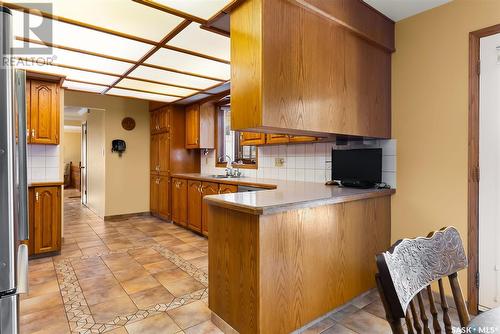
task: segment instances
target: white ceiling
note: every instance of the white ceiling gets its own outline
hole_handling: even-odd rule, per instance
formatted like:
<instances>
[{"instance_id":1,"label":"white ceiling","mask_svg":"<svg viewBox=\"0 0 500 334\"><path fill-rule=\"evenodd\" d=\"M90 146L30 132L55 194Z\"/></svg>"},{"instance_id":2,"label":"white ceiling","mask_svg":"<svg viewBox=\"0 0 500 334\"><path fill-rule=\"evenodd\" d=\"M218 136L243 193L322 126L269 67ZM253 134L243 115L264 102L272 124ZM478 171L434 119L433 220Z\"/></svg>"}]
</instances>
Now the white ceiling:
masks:
<instances>
[{"instance_id":1,"label":"white ceiling","mask_svg":"<svg viewBox=\"0 0 500 334\"><path fill-rule=\"evenodd\" d=\"M34 0L27 2L20 0L7 0L2 3L13 10L13 26L16 67L32 71L64 77L63 87L67 89L165 102L182 102L191 98L201 98L213 94L212 90L227 86L226 82L230 79L230 41L228 36L206 28L236 0L47 0ZM42 23L51 23L52 34L38 36L33 29ZM38 3L51 3L52 9L35 10ZM45 54L34 52L33 47L45 50ZM26 51L25 46L32 48Z\"/></svg>"},{"instance_id":2,"label":"white ceiling","mask_svg":"<svg viewBox=\"0 0 500 334\"><path fill-rule=\"evenodd\" d=\"M453 0L362 0L396 22L408 17L412 16L425 11L442 5L452 1Z\"/></svg>"}]
</instances>

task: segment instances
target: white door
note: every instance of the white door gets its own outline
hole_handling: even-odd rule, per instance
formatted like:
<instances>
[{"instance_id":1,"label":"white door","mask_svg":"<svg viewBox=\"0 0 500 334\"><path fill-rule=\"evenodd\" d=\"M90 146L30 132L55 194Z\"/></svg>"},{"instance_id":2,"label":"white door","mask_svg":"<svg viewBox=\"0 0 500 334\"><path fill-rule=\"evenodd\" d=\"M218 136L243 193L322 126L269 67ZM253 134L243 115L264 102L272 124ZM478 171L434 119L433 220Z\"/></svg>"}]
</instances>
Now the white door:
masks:
<instances>
[{"instance_id":1,"label":"white door","mask_svg":"<svg viewBox=\"0 0 500 334\"><path fill-rule=\"evenodd\" d=\"M81 143L82 147L81 152L81 164L80 168L81 176L81 200L83 205L87 206L87 121L81 125L82 129L81 133L82 137Z\"/></svg>"},{"instance_id":2,"label":"white door","mask_svg":"<svg viewBox=\"0 0 500 334\"><path fill-rule=\"evenodd\" d=\"M480 117L479 162L480 170L479 193L479 271L480 275L479 296L479 305L483 308L492 308L500 306L500 34L480 39L480 58L481 62L480 83Z\"/></svg>"}]
</instances>

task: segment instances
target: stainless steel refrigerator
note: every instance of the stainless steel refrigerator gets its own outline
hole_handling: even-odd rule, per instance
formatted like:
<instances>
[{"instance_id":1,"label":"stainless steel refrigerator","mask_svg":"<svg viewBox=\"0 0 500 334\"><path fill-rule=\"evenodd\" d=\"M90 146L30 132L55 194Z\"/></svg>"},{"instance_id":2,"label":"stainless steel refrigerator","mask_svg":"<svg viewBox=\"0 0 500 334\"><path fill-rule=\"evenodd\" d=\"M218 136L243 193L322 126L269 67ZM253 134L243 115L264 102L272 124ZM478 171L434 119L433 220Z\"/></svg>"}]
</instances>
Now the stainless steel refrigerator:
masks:
<instances>
[{"instance_id":1,"label":"stainless steel refrigerator","mask_svg":"<svg viewBox=\"0 0 500 334\"><path fill-rule=\"evenodd\" d=\"M12 15L9 9L0 6L0 55L1 59L0 68L0 334L13 334L18 333L19 321L19 294L27 292L28 280L28 253L27 246L19 242L28 239L27 181L26 130L25 72L14 70L11 63L12 29Z\"/></svg>"}]
</instances>

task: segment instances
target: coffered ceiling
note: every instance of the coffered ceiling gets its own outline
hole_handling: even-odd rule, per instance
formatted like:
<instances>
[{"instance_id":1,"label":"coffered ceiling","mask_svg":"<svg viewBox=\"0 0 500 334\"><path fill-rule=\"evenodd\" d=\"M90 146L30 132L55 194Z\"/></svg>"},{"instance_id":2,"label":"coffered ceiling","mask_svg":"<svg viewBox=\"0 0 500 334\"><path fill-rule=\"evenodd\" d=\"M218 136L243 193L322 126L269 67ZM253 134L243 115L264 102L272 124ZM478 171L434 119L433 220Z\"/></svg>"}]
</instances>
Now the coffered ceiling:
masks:
<instances>
[{"instance_id":1,"label":"coffered ceiling","mask_svg":"<svg viewBox=\"0 0 500 334\"><path fill-rule=\"evenodd\" d=\"M187 103L215 94L229 88L230 70L230 42L228 34L212 25L235 5L239 0L72 0L30 1L30 8L26 7L26 1L4 1L4 5L13 9L14 46L20 50L31 48L40 48L48 53L16 51L17 67L39 72L65 76L63 86L68 89L111 95L116 95L165 102ZM46 36L36 33L36 29L27 30L25 26L36 27L43 23L51 22L52 34ZM36 9L36 3L51 3L53 7L40 10ZM31 59L49 59L48 63L28 61Z\"/></svg>"}]
</instances>

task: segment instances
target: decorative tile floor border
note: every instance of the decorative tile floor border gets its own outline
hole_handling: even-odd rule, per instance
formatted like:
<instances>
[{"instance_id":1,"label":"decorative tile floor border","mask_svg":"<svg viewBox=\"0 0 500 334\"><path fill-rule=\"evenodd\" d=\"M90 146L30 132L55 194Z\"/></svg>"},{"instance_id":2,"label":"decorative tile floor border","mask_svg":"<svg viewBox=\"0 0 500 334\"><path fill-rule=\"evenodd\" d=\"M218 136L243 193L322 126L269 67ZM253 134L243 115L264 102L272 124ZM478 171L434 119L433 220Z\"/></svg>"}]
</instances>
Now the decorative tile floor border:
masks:
<instances>
[{"instance_id":1,"label":"decorative tile floor border","mask_svg":"<svg viewBox=\"0 0 500 334\"><path fill-rule=\"evenodd\" d=\"M145 248L141 246L121 250L99 253L94 255L74 257L69 257L58 261L54 261L55 268L66 314L70 325L70 329L73 334L105 333L109 331L163 312L166 312L179 307L208 297L208 273L198 268L164 246L158 244L151 247L167 259L206 287L199 290L173 299L169 304L157 304L152 306L147 309L140 309L136 312L129 315L116 317L113 321L105 323L96 323L92 315L71 262L77 260L84 260L104 256L104 255L126 253L130 251Z\"/></svg>"}]
</instances>

